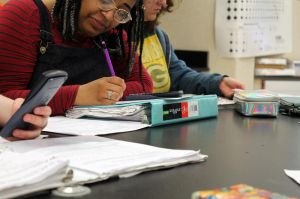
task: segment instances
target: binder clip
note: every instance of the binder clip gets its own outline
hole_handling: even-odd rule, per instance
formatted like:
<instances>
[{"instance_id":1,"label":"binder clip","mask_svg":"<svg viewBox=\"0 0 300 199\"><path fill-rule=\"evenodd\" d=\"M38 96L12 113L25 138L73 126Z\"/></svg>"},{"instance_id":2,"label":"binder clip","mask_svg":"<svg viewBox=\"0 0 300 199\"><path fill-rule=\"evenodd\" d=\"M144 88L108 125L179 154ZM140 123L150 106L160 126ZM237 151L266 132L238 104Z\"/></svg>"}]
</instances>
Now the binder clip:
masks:
<instances>
[{"instance_id":1,"label":"binder clip","mask_svg":"<svg viewBox=\"0 0 300 199\"><path fill-rule=\"evenodd\" d=\"M87 195L91 193L91 189L88 187L82 185L76 184L70 184L72 183L71 181L73 177L73 170L69 169L67 173L65 178L63 180L67 185L68 183L68 185L60 187L52 191L52 194L59 197L65 197L69 198L80 197Z\"/></svg>"},{"instance_id":2,"label":"binder clip","mask_svg":"<svg viewBox=\"0 0 300 199\"><path fill-rule=\"evenodd\" d=\"M63 197L70 197L72 198L77 197L81 197L90 194L91 192L90 188L86 187L87 186L77 185L69 185L71 186L66 186L57 188L57 189L52 191L52 194L56 196Z\"/></svg>"}]
</instances>

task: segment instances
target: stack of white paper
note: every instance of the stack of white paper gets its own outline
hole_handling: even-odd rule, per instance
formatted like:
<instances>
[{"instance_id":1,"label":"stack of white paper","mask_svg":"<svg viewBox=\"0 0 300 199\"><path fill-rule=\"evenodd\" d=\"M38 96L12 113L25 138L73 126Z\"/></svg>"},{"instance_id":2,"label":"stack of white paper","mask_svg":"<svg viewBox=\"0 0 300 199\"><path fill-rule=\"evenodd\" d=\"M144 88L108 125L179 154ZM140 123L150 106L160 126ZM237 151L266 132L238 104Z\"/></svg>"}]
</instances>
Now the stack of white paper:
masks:
<instances>
[{"instance_id":1,"label":"stack of white paper","mask_svg":"<svg viewBox=\"0 0 300 199\"><path fill-rule=\"evenodd\" d=\"M65 177L68 164L67 160L60 160L56 158L52 157L47 157L37 153L26 153L24 154L7 151L4 151L2 147L2 151L0 154L0 198L9 198L18 196L37 191L42 190L48 189L60 186L63 184L62 179Z\"/></svg>"},{"instance_id":2,"label":"stack of white paper","mask_svg":"<svg viewBox=\"0 0 300 199\"><path fill-rule=\"evenodd\" d=\"M162 168L171 167L192 162L204 161L207 156L202 154L198 151L186 150L174 150L161 148L140 144L114 140L106 138L87 136L81 137L74 137L40 140L38 144L36 141L28 141L27 142L13 144L14 150L25 151L32 151L47 156L53 156L61 160L68 160L70 165L74 172L74 182L93 182L107 179L114 176L127 177L146 171Z\"/></svg>"},{"instance_id":3,"label":"stack of white paper","mask_svg":"<svg viewBox=\"0 0 300 199\"><path fill-rule=\"evenodd\" d=\"M76 106L71 109L67 111L66 116L70 118L74 118L89 117L93 118L112 119L125 120L142 122L146 116L148 112L146 106L140 105L134 105L120 106L117 105L113 106Z\"/></svg>"},{"instance_id":4,"label":"stack of white paper","mask_svg":"<svg viewBox=\"0 0 300 199\"><path fill-rule=\"evenodd\" d=\"M49 118L47 127L43 130L49 132L66 134L71 135L102 135L116 133L132 131L148 127L151 125L147 124L144 124L140 122L129 121L111 120L88 119L75 119L59 116L55 117L51 117Z\"/></svg>"}]
</instances>

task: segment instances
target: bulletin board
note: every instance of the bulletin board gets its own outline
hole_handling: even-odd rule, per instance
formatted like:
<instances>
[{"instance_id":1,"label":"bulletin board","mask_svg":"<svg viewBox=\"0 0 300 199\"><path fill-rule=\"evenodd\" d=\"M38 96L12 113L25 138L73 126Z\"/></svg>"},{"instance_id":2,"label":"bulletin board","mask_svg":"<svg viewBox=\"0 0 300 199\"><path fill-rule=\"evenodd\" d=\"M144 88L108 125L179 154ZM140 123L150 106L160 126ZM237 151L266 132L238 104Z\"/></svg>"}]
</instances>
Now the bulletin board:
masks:
<instances>
[{"instance_id":1,"label":"bulletin board","mask_svg":"<svg viewBox=\"0 0 300 199\"><path fill-rule=\"evenodd\" d=\"M215 38L217 50L222 57L250 57L275 54L291 52L292 48L292 0L216 0L215 25Z\"/></svg>"}]
</instances>

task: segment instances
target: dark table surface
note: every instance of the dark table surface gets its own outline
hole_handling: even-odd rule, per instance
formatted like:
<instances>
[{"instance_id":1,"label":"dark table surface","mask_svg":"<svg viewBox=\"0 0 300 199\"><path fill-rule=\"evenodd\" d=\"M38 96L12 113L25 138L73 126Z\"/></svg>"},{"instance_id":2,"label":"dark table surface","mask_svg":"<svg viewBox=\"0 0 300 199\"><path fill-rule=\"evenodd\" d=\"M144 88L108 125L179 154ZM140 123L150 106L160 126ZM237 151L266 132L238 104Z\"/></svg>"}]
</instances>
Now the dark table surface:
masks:
<instances>
[{"instance_id":1,"label":"dark table surface","mask_svg":"<svg viewBox=\"0 0 300 199\"><path fill-rule=\"evenodd\" d=\"M190 199L192 191L210 189L244 183L260 188L266 189L291 196L300 196L300 188L298 184L284 174L283 169L300 170L300 119L280 115L276 118L253 118L245 117L231 110L221 110L218 117L214 118L158 127L145 129L137 131L106 136L115 139L147 144L160 147L179 149L191 149L196 150L201 149L202 154L208 154L207 162L186 165L170 169L148 172L130 178L122 179L113 179L106 181L87 185L92 189L92 193L84 198L120 199ZM57 198L50 194L36 196L36 198Z\"/></svg>"}]
</instances>

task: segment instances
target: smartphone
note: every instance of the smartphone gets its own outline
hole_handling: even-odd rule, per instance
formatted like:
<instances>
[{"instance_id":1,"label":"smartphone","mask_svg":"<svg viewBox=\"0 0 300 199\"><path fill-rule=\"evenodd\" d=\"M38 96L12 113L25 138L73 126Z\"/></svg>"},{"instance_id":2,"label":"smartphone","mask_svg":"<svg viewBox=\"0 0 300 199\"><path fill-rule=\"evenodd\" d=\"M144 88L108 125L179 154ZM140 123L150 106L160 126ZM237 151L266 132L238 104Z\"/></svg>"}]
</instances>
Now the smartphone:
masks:
<instances>
[{"instance_id":1,"label":"smartphone","mask_svg":"<svg viewBox=\"0 0 300 199\"><path fill-rule=\"evenodd\" d=\"M182 97L184 93L182 92L184 91L181 90L177 91L173 91L162 93L146 93L132 94L128 95L125 99L125 101L142 100L156 99L165 98L175 98Z\"/></svg>"},{"instance_id":2,"label":"smartphone","mask_svg":"<svg viewBox=\"0 0 300 199\"><path fill-rule=\"evenodd\" d=\"M5 138L8 137L12 137L12 131L15 129L28 129L29 124L23 121L23 116L28 113L32 113L34 108L40 106L44 106L48 104L50 100L51 100L58 90L64 83L68 77L67 72L60 70L50 70L44 72L38 83L33 87L31 91L25 99L22 105L12 116L0 132L0 136Z\"/></svg>"}]
</instances>

